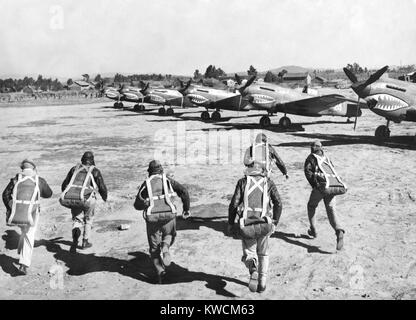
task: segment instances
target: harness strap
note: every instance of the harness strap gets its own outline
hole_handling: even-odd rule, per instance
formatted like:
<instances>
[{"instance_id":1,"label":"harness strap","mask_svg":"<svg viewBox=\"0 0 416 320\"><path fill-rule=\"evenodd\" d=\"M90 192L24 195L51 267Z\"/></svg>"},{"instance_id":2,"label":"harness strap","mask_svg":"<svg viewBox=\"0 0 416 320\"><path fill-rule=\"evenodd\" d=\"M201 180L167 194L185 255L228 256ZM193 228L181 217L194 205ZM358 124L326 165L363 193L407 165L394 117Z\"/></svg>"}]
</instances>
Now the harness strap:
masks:
<instances>
[{"instance_id":1,"label":"harness strap","mask_svg":"<svg viewBox=\"0 0 416 320\"><path fill-rule=\"evenodd\" d=\"M40 202L37 200L32 202L31 200L17 200L14 202L22 204L33 204L31 203L35 204L39 204Z\"/></svg>"},{"instance_id":2,"label":"harness strap","mask_svg":"<svg viewBox=\"0 0 416 320\"><path fill-rule=\"evenodd\" d=\"M13 189L12 200L12 210L8 221L9 225L13 220L16 213L16 208L18 203L21 204L28 204L29 206L27 212L27 217L30 225L34 225L32 214L33 206L39 204L39 197L40 193L39 184L39 176L35 175L34 177L28 176L23 176L20 172L18 175L18 179ZM32 200L17 200L17 190L19 185L26 180L30 180L35 183L35 185L31 199ZM37 207L37 214L39 211L39 207Z\"/></svg>"},{"instance_id":3,"label":"harness strap","mask_svg":"<svg viewBox=\"0 0 416 320\"><path fill-rule=\"evenodd\" d=\"M28 212L28 218L31 225L35 225L34 224L33 218L31 214L33 207L35 204L36 199L38 199L40 194L39 183L39 178L37 174L35 177L35 187L34 191L32 195L31 202L29 205ZM38 206L38 210L39 212L39 208Z\"/></svg>"},{"instance_id":4,"label":"harness strap","mask_svg":"<svg viewBox=\"0 0 416 320\"><path fill-rule=\"evenodd\" d=\"M171 195L170 191L173 191L172 188L171 184L169 182L170 188L169 190L168 185L168 181L165 173L162 175L163 185L163 189L165 196L165 200L170 207L172 211L172 213L176 213L176 209L174 205L171 200L171 199L172 193Z\"/></svg>"},{"instance_id":5,"label":"harness strap","mask_svg":"<svg viewBox=\"0 0 416 320\"><path fill-rule=\"evenodd\" d=\"M157 196L153 196L153 200L158 200L165 199L165 195L161 195ZM170 195L174 196L178 196L177 195L175 192Z\"/></svg>"},{"instance_id":6,"label":"harness strap","mask_svg":"<svg viewBox=\"0 0 416 320\"><path fill-rule=\"evenodd\" d=\"M154 199L155 201L153 194L151 184L151 180L156 176L151 176L150 178L146 179L146 186L148 193L149 206L146 210L146 214L149 215L150 215L152 210L154 206Z\"/></svg>"},{"instance_id":7,"label":"harness strap","mask_svg":"<svg viewBox=\"0 0 416 320\"><path fill-rule=\"evenodd\" d=\"M173 190L172 186L168 180L166 176L167 175L163 173L162 175L154 175L147 179L146 180L146 187L148 192L148 196L147 200L148 200L150 204L148 208L146 210L146 214L151 216L151 212L154 206L154 201L156 200L160 200L164 199L171 209L173 214L177 212L176 208L172 202L170 197L178 195L173 191ZM162 178L162 182L163 194L154 196L153 191L151 185L151 181L157 177Z\"/></svg>"},{"instance_id":8,"label":"harness strap","mask_svg":"<svg viewBox=\"0 0 416 320\"><path fill-rule=\"evenodd\" d=\"M94 178L92 174L94 167L93 165L88 168L88 171L86 166L82 165L83 169L87 170L87 174L82 187L81 189L80 196L81 199L84 199L84 195L85 191L86 188L90 188L89 183L91 181L93 185L93 189L96 190L97 188ZM79 171L81 171L80 169Z\"/></svg>"},{"instance_id":9,"label":"harness strap","mask_svg":"<svg viewBox=\"0 0 416 320\"><path fill-rule=\"evenodd\" d=\"M242 228L247 217L248 210L257 212L261 212L261 218L265 218L267 211L269 202L268 195L268 187L267 178L263 177L256 181L253 177L247 175L246 180L247 178L244 195L243 202L243 214L239 222ZM255 189L260 189L262 192L262 208L252 208L248 206L248 197Z\"/></svg>"},{"instance_id":10,"label":"harness strap","mask_svg":"<svg viewBox=\"0 0 416 320\"><path fill-rule=\"evenodd\" d=\"M81 189L80 195L81 201L84 197L85 189L87 188L91 189L90 185L89 184L90 180L93 185L93 189L94 191L98 189L94 178L92 174L92 172L95 167L96 166L91 165L89 168L82 164L78 164L75 168L75 169L70 181L65 189L61 195L61 199L63 200L68 191L73 187L80 187ZM82 170L86 170L87 172L83 185L75 185L74 182L76 177L78 173L82 171Z\"/></svg>"},{"instance_id":11,"label":"harness strap","mask_svg":"<svg viewBox=\"0 0 416 320\"><path fill-rule=\"evenodd\" d=\"M345 186L345 188L347 187L345 183L341 180L340 176L337 174L335 169L328 157L325 155L322 157L312 153L315 158L317 159L318 167L324 175L325 176L326 184L326 188L330 187L329 186L329 179L327 178L331 177L336 178L339 182ZM323 164L325 164L329 166L332 172L333 173L330 173L326 172L323 168ZM316 175L319 172L315 172Z\"/></svg>"},{"instance_id":12,"label":"harness strap","mask_svg":"<svg viewBox=\"0 0 416 320\"><path fill-rule=\"evenodd\" d=\"M269 176L271 171L270 166L270 157L269 146L268 142L262 142L258 143L254 142L252 145L251 150L251 155L254 162L256 162L265 163L265 167L267 176ZM255 149L263 146L265 147L265 159L256 160L256 153Z\"/></svg>"}]
</instances>

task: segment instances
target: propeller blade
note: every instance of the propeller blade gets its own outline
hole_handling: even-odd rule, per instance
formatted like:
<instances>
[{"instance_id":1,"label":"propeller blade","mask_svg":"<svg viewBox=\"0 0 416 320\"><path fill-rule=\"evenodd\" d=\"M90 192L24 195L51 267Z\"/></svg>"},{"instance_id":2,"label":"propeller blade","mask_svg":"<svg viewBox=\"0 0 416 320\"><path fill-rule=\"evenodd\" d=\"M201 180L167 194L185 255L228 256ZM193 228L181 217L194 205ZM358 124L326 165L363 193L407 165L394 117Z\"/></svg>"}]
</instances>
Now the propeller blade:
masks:
<instances>
[{"instance_id":1,"label":"propeller blade","mask_svg":"<svg viewBox=\"0 0 416 320\"><path fill-rule=\"evenodd\" d=\"M255 81L256 77L257 76L252 76L245 84L244 86L239 89L240 93L242 94L246 88L247 88Z\"/></svg>"},{"instance_id":2,"label":"propeller blade","mask_svg":"<svg viewBox=\"0 0 416 320\"><path fill-rule=\"evenodd\" d=\"M143 88L139 91L144 95L147 90L149 87L149 82L145 84L145 83L141 81L142 86ZM144 88L143 86L144 84Z\"/></svg>"},{"instance_id":3,"label":"propeller blade","mask_svg":"<svg viewBox=\"0 0 416 320\"><path fill-rule=\"evenodd\" d=\"M358 97L357 104L356 114L355 118L354 127L354 132L356 129L358 120L358 116L360 103L360 97Z\"/></svg>"},{"instance_id":4,"label":"propeller blade","mask_svg":"<svg viewBox=\"0 0 416 320\"><path fill-rule=\"evenodd\" d=\"M367 86L375 82L380 79L381 76L388 70L389 66L386 66L381 69L377 71L369 77L369 78L365 83L366 87Z\"/></svg>"},{"instance_id":5,"label":"propeller blade","mask_svg":"<svg viewBox=\"0 0 416 320\"><path fill-rule=\"evenodd\" d=\"M349 79L353 84L358 82L358 80L354 73L348 69L347 68L343 68L344 72Z\"/></svg>"},{"instance_id":6,"label":"propeller blade","mask_svg":"<svg viewBox=\"0 0 416 320\"><path fill-rule=\"evenodd\" d=\"M181 83L181 87L178 91L183 94L189 87L191 84L192 79L189 79L185 85L184 85L182 81L180 81Z\"/></svg>"}]
</instances>

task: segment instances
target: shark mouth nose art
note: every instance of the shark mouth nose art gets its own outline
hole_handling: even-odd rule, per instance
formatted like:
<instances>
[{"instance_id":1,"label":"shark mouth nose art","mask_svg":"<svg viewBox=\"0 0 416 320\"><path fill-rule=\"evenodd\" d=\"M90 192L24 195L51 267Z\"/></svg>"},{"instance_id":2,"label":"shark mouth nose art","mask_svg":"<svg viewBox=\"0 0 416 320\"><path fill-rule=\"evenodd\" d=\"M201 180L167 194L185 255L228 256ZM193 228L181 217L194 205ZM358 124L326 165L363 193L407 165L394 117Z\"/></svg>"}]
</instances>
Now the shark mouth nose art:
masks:
<instances>
[{"instance_id":1,"label":"shark mouth nose art","mask_svg":"<svg viewBox=\"0 0 416 320\"><path fill-rule=\"evenodd\" d=\"M382 111L394 111L403 108L408 107L408 104L404 101L394 96L386 94L378 94L369 97L366 99L369 107L370 109L374 109Z\"/></svg>"}]
</instances>

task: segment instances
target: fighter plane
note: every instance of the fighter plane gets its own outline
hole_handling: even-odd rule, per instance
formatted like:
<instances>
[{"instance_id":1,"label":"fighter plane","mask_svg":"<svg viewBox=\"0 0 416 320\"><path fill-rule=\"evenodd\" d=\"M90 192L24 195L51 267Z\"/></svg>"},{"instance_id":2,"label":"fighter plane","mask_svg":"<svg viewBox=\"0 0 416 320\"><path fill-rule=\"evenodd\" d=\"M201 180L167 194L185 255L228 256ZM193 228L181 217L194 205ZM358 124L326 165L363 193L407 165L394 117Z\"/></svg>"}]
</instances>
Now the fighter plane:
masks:
<instances>
[{"instance_id":1,"label":"fighter plane","mask_svg":"<svg viewBox=\"0 0 416 320\"><path fill-rule=\"evenodd\" d=\"M279 123L282 127L286 128L291 125L291 121L287 114L291 114L310 117L333 116L338 116L350 118L355 117L359 117L362 113L360 108L355 101L348 99L341 95L337 94L333 94L318 96L315 94L309 94L307 88L301 92L290 88L286 88L275 84L261 82L255 83L250 79L239 91L244 98L251 104L245 107L245 110L251 109L254 110L262 110L267 111L268 115L263 116L260 120L260 125L267 128L271 123L270 116L279 112L284 114ZM237 83L241 81L236 74Z\"/></svg>"},{"instance_id":2,"label":"fighter plane","mask_svg":"<svg viewBox=\"0 0 416 320\"><path fill-rule=\"evenodd\" d=\"M201 113L201 119L206 120L211 119L215 121L221 120L220 109L236 111L248 111L246 108L248 102L243 100L240 91L244 90L246 86L251 84L255 77L253 78L247 81L237 90L232 90L216 89L198 85L194 85L186 91L186 96L192 104L198 107L203 107L207 110ZM215 110L210 117L209 109L215 109Z\"/></svg>"},{"instance_id":3,"label":"fighter plane","mask_svg":"<svg viewBox=\"0 0 416 320\"><path fill-rule=\"evenodd\" d=\"M112 87L108 87L104 89L103 85L101 90L106 97L110 99L115 100L114 107L117 108L122 108L123 106L122 101L136 103L133 109L140 111L145 111L144 106L139 104L139 101L143 103L144 97L141 89L130 86L121 85L118 89Z\"/></svg>"},{"instance_id":4,"label":"fighter plane","mask_svg":"<svg viewBox=\"0 0 416 320\"><path fill-rule=\"evenodd\" d=\"M351 87L360 99L364 99L371 111L383 117L387 120L387 124L378 127L375 132L375 137L380 140L387 140L390 136L390 131L389 126L391 121L398 123L402 121L409 121L416 122L416 84L393 79L386 77L382 77L384 73L389 69L387 65L373 74L366 81L358 81L357 77L349 70L344 67L344 72L351 81L353 83Z\"/></svg>"},{"instance_id":5,"label":"fighter plane","mask_svg":"<svg viewBox=\"0 0 416 320\"><path fill-rule=\"evenodd\" d=\"M170 115L174 114L173 106L178 106L183 107L184 99L183 93L189 88L191 81L190 79L186 84L179 80L181 85L181 87L177 89L157 88L149 88L149 84L141 81L141 84L143 88L141 91L144 96L144 102L145 102L157 105L162 105L158 111L161 116L165 114ZM165 105L170 106L166 111Z\"/></svg>"}]
</instances>

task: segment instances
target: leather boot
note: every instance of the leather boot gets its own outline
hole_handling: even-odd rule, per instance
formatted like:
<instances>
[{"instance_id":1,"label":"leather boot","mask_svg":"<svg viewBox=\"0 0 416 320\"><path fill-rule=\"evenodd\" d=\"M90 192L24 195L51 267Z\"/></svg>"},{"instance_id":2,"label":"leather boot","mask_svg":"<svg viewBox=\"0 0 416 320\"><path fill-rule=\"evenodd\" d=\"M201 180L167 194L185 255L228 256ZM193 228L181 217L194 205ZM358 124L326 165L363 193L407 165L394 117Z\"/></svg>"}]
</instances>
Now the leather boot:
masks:
<instances>
[{"instance_id":1,"label":"leather boot","mask_svg":"<svg viewBox=\"0 0 416 320\"><path fill-rule=\"evenodd\" d=\"M81 230L79 228L75 228L73 229L72 230L72 236L73 240L72 244L70 248L70 253L76 253L76 248L77 250L79 238L81 234Z\"/></svg>"},{"instance_id":2,"label":"leather boot","mask_svg":"<svg viewBox=\"0 0 416 320\"><path fill-rule=\"evenodd\" d=\"M342 250L344 242L343 239L344 239L344 235L345 231L341 229L337 230L336 229L337 244L336 249L338 250Z\"/></svg>"},{"instance_id":3,"label":"leather boot","mask_svg":"<svg viewBox=\"0 0 416 320\"><path fill-rule=\"evenodd\" d=\"M171 256L169 250L169 246L165 245L163 246L162 247L162 262L165 267L169 267L171 264Z\"/></svg>"},{"instance_id":4,"label":"leather boot","mask_svg":"<svg viewBox=\"0 0 416 320\"><path fill-rule=\"evenodd\" d=\"M22 264L20 264L20 266L18 270L19 275L27 275L28 271L27 272L28 267L26 265Z\"/></svg>"},{"instance_id":5,"label":"leather boot","mask_svg":"<svg viewBox=\"0 0 416 320\"><path fill-rule=\"evenodd\" d=\"M311 226L307 231L307 232L310 237L314 239L317 238L317 233L315 228Z\"/></svg>"},{"instance_id":6,"label":"leather boot","mask_svg":"<svg viewBox=\"0 0 416 320\"><path fill-rule=\"evenodd\" d=\"M158 284L162 284L163 283L163 279L166 274L165 268L164 267L162 262L161 264L161 258L158 254L158 256L153 256L152 258L152 262L154 266L156 272L157 278L157 282Z\"/></svg>"},{"instance_id":7,"label":"leather boot","mask_svg":"<svg viewBox=\"0 0 416 320\"><path fill-rule=\"evenodd\" d=\"M266 289L267 271L268 273L269 257L267 256L259 256L259 280L257 292L261 293L265 291Z\"/></svg>"},{"instance_id":8,"label":"leather boot","mask_svg":"<svg viewBox=\"0 0 416 320\"><path fill-rule=\"evenodd\" d=\"M247 259L245 263L249 270L250 275L249 286L249 290L252 292L256 292L258 287L258 279L257 260L254 258L252 258L248 260Z\"/></svg>"},{"instance_id":9,"label":"leather boot","mask_svg":"<svg viewBox=\"0 0 416 320\"><path fill-rule=\"evenodd\" d=\"M82 245L82 249L87 249L92 247L92 243L89 242L88 239L83 239Z\"/></svg>"}]
</instances>

